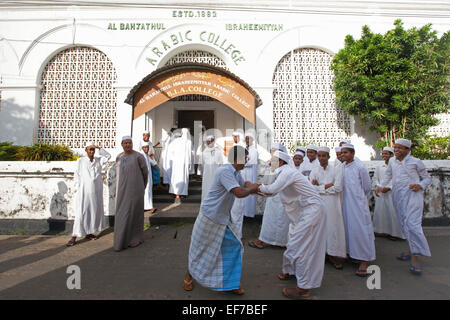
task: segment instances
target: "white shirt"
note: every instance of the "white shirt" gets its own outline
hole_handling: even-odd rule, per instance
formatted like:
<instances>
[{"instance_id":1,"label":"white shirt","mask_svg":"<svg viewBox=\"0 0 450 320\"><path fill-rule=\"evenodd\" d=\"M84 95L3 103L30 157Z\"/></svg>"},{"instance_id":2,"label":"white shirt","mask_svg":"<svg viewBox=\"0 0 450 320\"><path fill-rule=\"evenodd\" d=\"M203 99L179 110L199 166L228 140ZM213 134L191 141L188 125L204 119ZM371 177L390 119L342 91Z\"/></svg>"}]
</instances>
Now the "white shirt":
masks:
<instances>
[{"instance_id":1,"label":"white shirt","mask_svg":"<svg viewBox=\"0 0 450 320\"><path fill-rule=\"evenodd\" d=\"M309 177L310 181L314 180L318 180L319 186L315 186L317 190L318 190L320 194L333 194L340 193L343 189L343 179L342 170L331 165L329 163L325 169L321 166L312 169ZM325 185L332 183L334 185L325 190Z\"/></svg>"}]
</instances>

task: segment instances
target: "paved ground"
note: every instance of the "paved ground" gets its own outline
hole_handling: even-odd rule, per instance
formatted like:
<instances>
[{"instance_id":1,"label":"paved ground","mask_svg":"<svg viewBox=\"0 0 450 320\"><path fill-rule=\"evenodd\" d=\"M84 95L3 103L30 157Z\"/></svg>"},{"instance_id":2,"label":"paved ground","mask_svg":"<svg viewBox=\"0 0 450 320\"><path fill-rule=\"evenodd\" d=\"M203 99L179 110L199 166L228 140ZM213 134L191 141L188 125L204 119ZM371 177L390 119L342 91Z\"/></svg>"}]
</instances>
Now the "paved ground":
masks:
<instances>
[{"instance_id":1,"label":"paved ground","mask_svg":"<svg viewBox=\"0 0 450 320\"><path fill-rule=\"evenodd\" d=\"M187 257L192 223L174 225L154 226L145 231L145 243L139 247L119 252L112 251L113 233L108 229L99 240L82 242L71 248L64 247L69 236L0 236L0 299L129 299L196 300L200 299L213 300L285 300L280 291L285 285L294 286L296 281L282 282L275 277L280 272L283 250L275 248L268 248L261 250L250 248L245 240L244 264L242 286L246 291L245 295L239 297L224 293L210 291L197 285L192 292L185 292L182 288L182 281L187 265ZM374 263L381 267L381 290L369 290L366 285L366 279L355 276L356 266L346 263L343 271L336 270L327 263L321 288L311 291L315 299L450 299L450 228L425 228L433 256L422 260L425 272L422 276L415 276L409 273L406 262L397 261L394 256L406 248L406 241L393 241L380 237L376 238L377 259ZM66 285L69 276L66 272L69 265L78 265L81 270L81 290L69 290ZM260 225L256 223L244 223L244 240L252 239L258 235Z\"/></svg>"}]
</instances>

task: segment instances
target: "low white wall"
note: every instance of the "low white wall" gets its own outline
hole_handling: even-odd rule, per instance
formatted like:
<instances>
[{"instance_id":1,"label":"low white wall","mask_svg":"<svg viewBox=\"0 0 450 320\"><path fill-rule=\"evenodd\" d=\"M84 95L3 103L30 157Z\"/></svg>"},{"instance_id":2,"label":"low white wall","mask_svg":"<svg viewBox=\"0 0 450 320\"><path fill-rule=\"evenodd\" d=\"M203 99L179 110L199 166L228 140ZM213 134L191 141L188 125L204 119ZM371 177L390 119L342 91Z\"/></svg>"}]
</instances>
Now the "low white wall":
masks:
<instances>
[{"instance_id":1,"label":"low white wall","mask_svg":"<svg viewBox=\"0 0 450 320\"><path fill-rule=\"evenodd\" d=\"M74 218L74 199L75 189L73 179L73 174L76 162L65 162L61 161L49 162L6 162L0 161L0 219L45 219L70 220ZM443 161L424 161L432 178L432 184L425 190L425 201L424 218L450 218L450 160ZM108 162L103 174L104 191L103 196L104 200L105 216L113 216L115 212L115 162ZM375 167L383 162L380 161L364 161L372 176ZM257 197L257 214L262 214L264 210L264 198ZM372 210L374 202L373 191L368 199ZM259 180L262 181L264 170L260 170Z\"/></svg>"}]
</instances>

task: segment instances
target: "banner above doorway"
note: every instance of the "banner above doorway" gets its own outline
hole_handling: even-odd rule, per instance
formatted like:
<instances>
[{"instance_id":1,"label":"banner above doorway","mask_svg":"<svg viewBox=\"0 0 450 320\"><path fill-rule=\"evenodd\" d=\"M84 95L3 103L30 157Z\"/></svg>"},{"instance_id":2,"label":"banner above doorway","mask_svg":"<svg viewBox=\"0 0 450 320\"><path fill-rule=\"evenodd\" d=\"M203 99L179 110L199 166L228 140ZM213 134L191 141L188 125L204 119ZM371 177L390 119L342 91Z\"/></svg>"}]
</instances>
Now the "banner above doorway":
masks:
<instances>
[{"instance_id":1,"label":"banner above doorway","mask_svg":"<svg viewBox=\"0 0 450 320\"><path fill-rule=\"evenodd\" d=\"M128 95L125 102L133 106L133 120L171 99L180 96L193 94L206 95L223 103L232 109L253 124L255 124L255 109L263 103L258 95L248 84L232 73L224 69L205 64L195 63L183 63L163 67L154 71L146 77L133 88Z\"/></svg>"}]
</instances>

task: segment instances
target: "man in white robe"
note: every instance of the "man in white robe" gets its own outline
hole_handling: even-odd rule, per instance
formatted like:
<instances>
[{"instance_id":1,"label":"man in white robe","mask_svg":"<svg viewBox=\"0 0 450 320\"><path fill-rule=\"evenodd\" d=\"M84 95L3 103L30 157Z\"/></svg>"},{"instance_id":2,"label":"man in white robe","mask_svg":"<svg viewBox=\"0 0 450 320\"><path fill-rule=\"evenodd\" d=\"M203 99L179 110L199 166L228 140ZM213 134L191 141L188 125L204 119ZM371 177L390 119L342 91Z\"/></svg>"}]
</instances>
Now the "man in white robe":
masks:
<instances>
[{"instance_id":1,"label":"man in white robe","mask_svg":"<svg viewBox=\"0 0 450 320\"><path fill-rule=\"evenodd\" d=\"M379 234L386 235L389 240L405 239L402 232L401 227L396 214L392 199L392 183L381 189L381 193L375 198L375 205L373 219L374 232ZM375 189L381 186L389 161L394 155L394 149L390 147L384 147L382 151L383 164L376 167L373 178L372 184Z\"/></svg>"},{"instance_id":2,"label":"man in white robe","mask_svg":"<svg viewBox=\"0 0 450 320\"><path fill-rule=\"evenodd\" d=\"M287 247L283 255L283 262L282 273L277 276L281 281L296 277L298 285L294 288L283 288L282 293L289 298L298 299L310 299L309 289L320 287L322 281L324 269L324 260L326 249L326 215L324 211L323 202L318 192L305 176L288 164L291 157L286 153L277 150L272 157L272 167L276 169L277 178L271 185L260 185L259 192L265 195L270 195L278 193L291 223Z\"/></svg>"},{"instance_id":3,"label":"man in white robe","mask_svg":"<svg viewBox=\"0 0 450 320\"><path fill-rule=\"evenodd\" d=\"M243 170L243 177L245 181L249 181L252 183L256 183L258 174L258 154L256 146L254 143L255 139L253 133L246 133L245 137L246 147L248 153L248 160ZM255 216L256 206L256 195L250 195L244 199L244 216L253 218Z\"/></svg>"},{"instance_id":4,"label":"man in white robe","mask_svg":"<svg viewBox=\"0 0 450 320\"><path fill-rule=\"evenodd\" d=\"M152 190L153 186L152 175L149 174L147 183L146 188L144 194L144 210L146 211L150 210L151 214L155 212L156 210L157 209L153 207L153 192ZM152 159L149 155L149 150L150 144L147 142L145 142L141 144L141 153L143 154L147 164L148 172L151 173L151 167L157 164L156 160Z\"/></svg>"},{"instance_id":5,"label":"man in white robe","mask_svg":"<svg viewBox=\"0 0 450 320\"><path fill-rule=\"evenodd\" d=\"M411 141L402 138L395 140L394 149L395 158L391 158L383 180L380 187L377 188L376 193L377 197L382 192L382 188L387 187L392 179L392 197L397 216L402 228L403 233L407 240L409 245L409 251L400 254L397 259L404 261L412 260L409 269L412 273L420 275L424 269L419 265L418 256L432 256L422 228L423 206L423 194L425 189L431 182L431 178L424 164L421 160L411 156Z\"/></svg>"},{"instance_id":6,"label":"man in white robe","mask_svg":"<svg viewBox=\"0 0 450 320\"><path fill-rule=\"evenodd\" d=\"M103 187L102 170L104 166L111 157L107 151L91 142L87 142L85 149L88 157L81 157L77 160L74 175L74 179L77 190L75 198L75 217L72 236L66 246L72 246L76 244L76 237L85 237L91 240L97 239L96 233L101 232L103 227L104 206L103 205ZM96 149L99 149L100 157L94 157Z\"/></svg>"},{"instance_id":7,"label":"man in white robe","mask_svg":"<svg viewBox=\"0 0 450 320\"><path fill-rule=\"evenodd\" d=\"M374 235L370 212L369 209L367 196L371 189L371 182L368 170L361 161L355 160L355 150L353 144L343 144L341 148L342 155L342 159L344 163L343 180L344 189L343 190L343 214L346 237L347 253L351 259L358 261L359 265L356 275L364 278L368 275L367 271L368 263L376 258L375 252Z\"/></svg>"},{"instance_id":8,"label":"man in white robe","mask_svg":"<svg viewBox=\"0 0 450 320\"><path fill-rule=\"evenodd\" d=\"M308 176L310 176L309 175L313 168L317 167L320 165L318 159L317 161L317 157L318 147L314 145L308 145L306 148L306 157L305 157L300 169L303 175Z\"/></svg>"},{"instance_id":9,"label":"man in white robe","mask_svg":"<svg viewBox=\"0 0 450 320\"><path fill-rule=\"evenodd\" d=\"M259 239L248 241L249 246L260 249L271 246L285 247L288 241L289 226L290 222L280 198L280 194L276 194L266 199ZM274 151L282 151L287 153L285 146L277 142L271 145L271 156L276 152ZM270 175L269 173L265 179L264 184L270 184L274 182L276 178L276 173L272 169ZM270 160L269 162L269 168L271 169Z\"/></svg>"},{"instance_id":10,"label":"man in white robe","mask_svg":"<svg viewBox=\"0 0 450 320\"><path fill-rule=\"evenodd\" d=\"M171 143L172 159L172 167L171 180L170 184L169 193L175 194L176 198L175 203L179 203L181 202L180 198L188 196L189 173L193 164L191 163L192 159L192 143L190 136L189 129L183 128L181 131L181 137L177 138Z\"/></svg>"},{"instance_id":11,"label":"man in white robe","mask_svg":"<svg viewBox=\"0 0 450 320\"><path fill-rule=\"evenodd\" d=\"M170 152L170 147L171 141L172 143L175 138L175 137L173 133L176 129L177 128L171 128L171 129L167 134L166 138L163 142L163 148L161 153L160 162L160 168L162 168L163 184L168 185L170 184L171 175L172 167L172 155Z\"/></svg>"},{"instance_id":12,"label":"man in white robe","mask_svg":"<svg viewBox=\"0 0 450 320\"><path fill-rule=\"evenodd\" d=\"M344 269L340 259L346 259L346 252L345 231L343 219L340 193L343 189L342 181L343 183L342 170L329 164L330 154L329 156L330 149L327 147L320 147L318 153L319 167L313 168L309 177L311 182L319 192L324 202L327 219L327 247L326 251L328 259L336 269Z\"/></svg>"},{"instance_id":13,"label":"man in white robe","mask_svg":"<svg viewBox=\"0 0 450 320\"><path fill-rule=\"evenodd\" d=\"M336 156L336 160L334 162L334 166L336 167L342 164L341 157L341 147L336 147L335 150Z\"/></svg>"},{"instance_id":14,"label":"man in white robe","mask_svg":"<svg viewBox=\"0 0 450 320\"><path fill-rule=\"evenodd\" d=\"M201 199L203 200L206 196L214 180L215 174L217 170L222 164L223 159L222 152L216 145L214 136L211 135L206 137L206 145L199 160L202 167L202 192Z\"/></svg>"}]
</instances>

